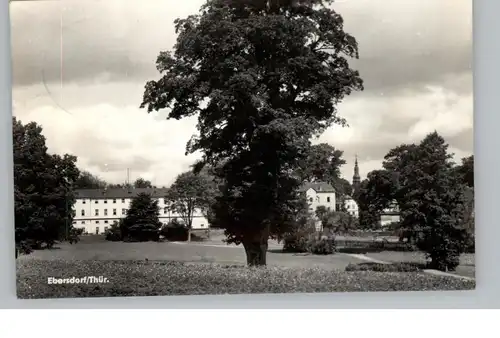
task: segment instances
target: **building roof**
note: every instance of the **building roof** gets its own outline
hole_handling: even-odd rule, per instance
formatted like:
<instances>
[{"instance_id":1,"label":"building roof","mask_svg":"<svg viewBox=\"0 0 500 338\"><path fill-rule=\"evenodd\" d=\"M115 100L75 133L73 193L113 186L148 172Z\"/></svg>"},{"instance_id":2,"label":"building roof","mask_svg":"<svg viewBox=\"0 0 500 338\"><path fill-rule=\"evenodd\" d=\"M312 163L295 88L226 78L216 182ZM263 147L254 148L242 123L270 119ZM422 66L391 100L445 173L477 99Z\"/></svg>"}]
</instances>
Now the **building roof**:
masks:
<instances>
[{"instance_id":1,"label":"building roof","mask_svg":"<svg viewBox=\"0 0 500 338\"><path fill-rule=\"evenodd\" d=\"M79 189L75 190L75 197L78 199L113 199L132 198L136 196L141 193L145 193L149 194L153 197L157 198L161 198L165 197L167 190L166 188L109 188L107 189Z\"/></svg>"},{"instance_id":2,"label":"building roof","mask_svg":"<svg viewBox=\"0 0 500 338\"><path fill-rule=\"evenodd\" d=\"M334 193L335 191L334 187L328 183L324 182L313 182L311 183L307 182L309 183L304 183L299 189L300 192L305 192L310 189L314 190L318 193Z\"/></svg>"}]
</instances>

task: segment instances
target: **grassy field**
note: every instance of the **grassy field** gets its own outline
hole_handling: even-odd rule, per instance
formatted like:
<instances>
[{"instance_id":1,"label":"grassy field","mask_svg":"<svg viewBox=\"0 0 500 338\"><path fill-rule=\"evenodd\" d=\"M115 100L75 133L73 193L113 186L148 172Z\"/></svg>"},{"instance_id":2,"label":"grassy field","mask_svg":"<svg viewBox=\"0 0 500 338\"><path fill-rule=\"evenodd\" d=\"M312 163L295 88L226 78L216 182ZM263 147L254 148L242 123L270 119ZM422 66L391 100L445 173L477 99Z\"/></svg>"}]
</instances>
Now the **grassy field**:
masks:
<instances>
[{"instance_id":1,"label":"grassy field","mask_svg":"<svg viewBox=\"0 0 500 338\"><path fill-rule=\"evenodd\" d=\"M283 267L249 268L237 265L227 266L209 263L193 263L145 261L103 261L77 260L73 261L29 259L17 261L18 298L54 298L87 297L138 296L179 295L270 293L376 291L418 291L441 290L469 290L475 288L475 282L449 277L435 276L418 272L406 273L357 272L347 272L339 270L326 270L319 268L287 268ZM109 279L107 283L93 284L48 284L48 277L60 278L83 277L86 276L102 276Z\"/></svg>"},{"instance_id":2,"label":"grassy field","mask_svg":"<svg viewBox=\"0 0 500 338\"><path fill-rule=\"evenodd\" d=\"M258 293L309 292L449 290L473 289L476 282L457 278L436 276L419 272L400 272L346 271L346 267L366 263L372 260L388 262L426 262L423 253L376 251L360 255L340 252L325 256L283 253L278 243L271 241L267 258L268 267L263 269L250 269L246 267L246 257L242 246L224 245L221 235L203 242L183 243L160 242L130 243L104 241L103 236L84 236L78 244L62 243L50 250L40 250L17 259L18 297L24 298L92 297L115 296ZM85 276L103 276L109 279L109 283L58 285L48 284L48 277L61 278L82 277ZM474 277L474 256L465 256L456 274Z\"/></svg>"}]
</instances>

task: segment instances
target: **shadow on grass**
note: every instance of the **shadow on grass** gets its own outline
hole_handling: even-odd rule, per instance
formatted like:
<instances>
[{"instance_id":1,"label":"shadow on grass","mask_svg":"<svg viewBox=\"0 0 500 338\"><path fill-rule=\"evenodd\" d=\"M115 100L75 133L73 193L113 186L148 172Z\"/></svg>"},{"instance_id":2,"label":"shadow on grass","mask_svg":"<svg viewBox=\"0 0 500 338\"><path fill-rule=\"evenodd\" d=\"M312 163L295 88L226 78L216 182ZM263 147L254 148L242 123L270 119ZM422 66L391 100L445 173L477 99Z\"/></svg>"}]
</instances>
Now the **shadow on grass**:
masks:
<instances>
[{"instance_id":1,"label":"shadow on grass","mask_svg":"<svg viewBox=\"0 0 500 338\"><path fill-rule=\"evenodd\" d=\"M387 251L387 249L381 248L373 248L366 247L362 248L358 247L339 247L341 248L337 248L337 252L341 253L356 254L376 253L381 253L379 252Z\"/></svg>"}]
</instances>

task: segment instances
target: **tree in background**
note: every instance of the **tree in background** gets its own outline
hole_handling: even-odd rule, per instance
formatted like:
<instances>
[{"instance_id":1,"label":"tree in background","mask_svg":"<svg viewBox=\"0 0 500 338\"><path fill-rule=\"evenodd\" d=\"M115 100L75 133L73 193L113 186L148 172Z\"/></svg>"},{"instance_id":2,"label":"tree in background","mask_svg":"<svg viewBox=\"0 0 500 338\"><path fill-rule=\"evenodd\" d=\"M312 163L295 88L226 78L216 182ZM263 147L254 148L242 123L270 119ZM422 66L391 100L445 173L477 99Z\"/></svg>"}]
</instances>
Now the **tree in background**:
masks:
<instances>
[{"instance_id":1,"label":"tree in background","mask_svg":"<svg viewBox=\"0 0 500 338\"><path fill-rule=\"evenodd\" d=\"M155 241L159 240L159 231L162 225L159 219L159 212L158 201L149 194L145 193L140 193L132 199L127 215L122 221L120 225L120 232L123 239L127 241Z\"/></svg>"},{"instance_id":2,"label":"tree in background","mask_svg":"<svg viewBox=\"0 0 500 338\"><path fill-rule=\"evenodd\" d=\"M196 211L198 210L203 212L204 216L207 216L214 202L215 190L213 183L207 175L206 173L196 173L192 171L188 171L179 175L169 189L168 189L165 197L168 201L170 210L179 214L185 225L188 229L188 241L191 241L191 234L193 219Z\"/></svg>"},{"instance_id":3,"label":"tree in background","mask_svg":"<svg viewBox=\"0 0 500 338\"><path fill-rule=\"evenodd\" d=\"M87 171L81 171L79 176L74 185L74 189L102 189L106 187L107 183L103 180Z\"/></svg>"},{"instance_id":4,"label":"tree in background","mask_svg":"<svg viewBox=\"0 0 500 338\"><path fill-rule=\"evenodd\" d=\"M151 181L143 179L144 178L137 178L133 184L134 188L153 188Z\"/></svg>"},{"instance_id":5,"label":"tree in background","mask_svg":"<svg viewBox=\"0 0 500 338\"><path fill-rule=\"evenodd\" d=\"M389 196L398 202L401 215L401 225L404 230L412 233L416 243L420 249L426 252L430 260L430 267L441 270L454 270L459 263L459 256L464 251L467 240L467 234L464 224L464 209L467 203L467 188L462 176L457 174L456 168L451 159L453 154L448 153L448 146L445 141L438 133L434 132L428 135L418 144L402 145L391 150L386 156L383 165L386 171L385 175L398 179L396 184L389 183L380 185L388 190L379 188L379 201L384 201L387 191L393 191Z\"/></svg>"},{"instance_id":6,"label":"tree in background","mask_svg":"<svg viewBox=\"0 0 500 338\"><path fill-rule=\"evenodd\" d=\"M361 182L357 200L359 210L360 224L364 229L375 229L379 227L380 223L380 216L383 210L389 207L396 197L396 193L398 188L398 178L396 172L384 169L380 170L375 170L368 173L367 178Z\"/></svg>"},{"instance_id":7,"label":"tree in background","mask_svg":"<svg viewBox=\"0 0 500 338\"><path fill-rule=\"evenodd\" d=\"M352 36L343 31L343 18L328 6L332 1L310 0L306 1L210 0L201 8L201 13L175 22L178 36L174 52L161 52L157 60L157 68L162 74L161 80L146 83L142 107L147 107L148 112L170 108L169 118L179 119L198 115L198 135L191 139L187 147L187 153L202 152L204 163L213 167L223 162L219 177L224 186L214 206L215 223L225 230L229 242L244 244L248 265L265 265L268 239L286 231L286 227L292 223L292 216L297 205L297 190L301 182L293 174L308 155L311 138L333 124L347 125L337 114L336 105L353 91L362 89L362 82L357 71L350 69L347 58L358 58L357 43Z\"/></svg>"},{"instance_id":8,"label":"tree in background","mask_svg":"<svg viewBox=\"0 0 500 338\"><path fill-rule=\"evenodd\" d=\"M348 213L343 211L339 211L329 210L323 206L318 206L315 211L316 217L320 220L323 229L328 231L334 234L349 234L358 229L359 224L356 218Z\"/></svg>"},{"instance_id":9,"label":"tree in background","mask_svg":"<svg viewBox=\"0 0 500 338\"><path fill-rule=\"evenodd\" d=\"M312 182L316 181L327 182L332 184L338 180L340 176L340 167L347 162L342 157L344 152L326 143L320 143L322 144L312 145L309 150L306 158L302 162L298 170L298 175L302 181Z\"/></svg>"},{"instance_id":10,"label":"tree in background","mask_svg":"<svg viewBox=\"0 0 500 338\"><path fill-rule=\"evenodd\" d=\"M26 254L45 245L50 248L57 241L65 239L73 242L78 239L71 237L76 234L72 226L73 214L72 208L75 201L73 191L73 187L80 174L76 166L76 157L67 154L63 156L48 154L41 126L33 122L24 125L14 117L13 122L14 186L15 208L15 224L16 258L19 251Z\"/></svg>"}]
</instances>

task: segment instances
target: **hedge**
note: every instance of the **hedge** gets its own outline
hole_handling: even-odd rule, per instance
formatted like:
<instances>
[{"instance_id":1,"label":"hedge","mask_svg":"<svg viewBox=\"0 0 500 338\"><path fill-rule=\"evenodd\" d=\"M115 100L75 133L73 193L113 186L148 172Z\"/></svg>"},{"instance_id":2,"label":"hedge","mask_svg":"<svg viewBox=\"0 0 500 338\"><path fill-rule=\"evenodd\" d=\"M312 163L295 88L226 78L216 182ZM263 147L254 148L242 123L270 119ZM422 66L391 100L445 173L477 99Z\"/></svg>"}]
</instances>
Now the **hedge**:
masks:
<instances>
[{"instance_id":1,"label":"hedge","mask_svg":"<svg viewBox=\"0 0 500 338\"><path fill-rule=\"evenodd\" d=\"M314 292L384 291L466 290L475 288L475 281L415 272L407 273L385 273L369 271L344 272L339 270L331 271L315 268L282 268L278 267L250 268L242 266L224 266L211 264L143 261L57 261L26 260L18 261L17 280L18 298L53 298L131 296L183 295L222 294ZM109 279L109 283L95 284L47 284L48 277L89 276L104 276Z\"/></svg>"}]
</instances>

